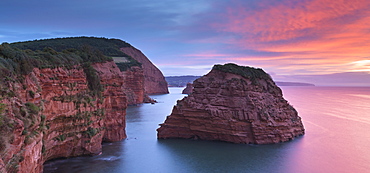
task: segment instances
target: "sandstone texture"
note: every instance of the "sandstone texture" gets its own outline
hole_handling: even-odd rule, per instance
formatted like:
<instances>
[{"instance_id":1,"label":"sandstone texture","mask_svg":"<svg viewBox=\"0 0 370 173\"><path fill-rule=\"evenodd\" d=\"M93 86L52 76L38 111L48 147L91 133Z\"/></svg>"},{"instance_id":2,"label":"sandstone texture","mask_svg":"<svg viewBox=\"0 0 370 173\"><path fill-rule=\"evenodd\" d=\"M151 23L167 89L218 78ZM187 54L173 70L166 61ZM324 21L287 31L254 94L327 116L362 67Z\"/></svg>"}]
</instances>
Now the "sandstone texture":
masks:
<instances>
[{"instance_id":1,"label":"sandstone texture","mask_svg":"<svg viewBox=\"0 0 370 173\"><path fill-rule=\"evenodd\" d=\"M162 74L141 52L122 40L90 37L70 37L11 43L4 43L0 45L0 173L8 173L19 172L35 173L42 172L44 162L49 159L101 154L103 141L109 142L118 141L126 138L125 127L126 106L144 103L155 103L147 94L158 93L168 93L167 85Z\"/></svg>"},{"instance_id":2,"label":"sandstone texture","mask_svg":"<svg viewBox=\"0 0 370 173\"><path fill-rule=\"evenodd\" d=\"M238 66L234 64L227 64L223 65L217 65L206 75L196 80L193 84L194 88L192 94L177 102L172 112L158 130L158 138L164 139L171 138L181 138L224 141L235 143L260 144L266 144L277 143L291 140L298 136L303 135L305 132L301 119L296 111L283 97L281 89L276 85L269 75L265 73L262 69L256 69L248 67Z\"/></svg>"},{"instance_id":3,"label":"sandstone texture","mask_svg":"<svg viewBox=\"0 0 370 173\"><path fill-rule=\"evenodd\" d=\"M193 84L191 83L187 83L187 84L183 91L182 90L182 94L191 94L193 91Z\"/></svg>"},{"instance_id":4,"label":"sandstone texture","mask_svg":"<svg viewBox=\"0 0 370 173\"><path fill-rule=\"evenodd\" d=\"M116 64L122 73L123 74L124 82L124 91L126 95L128 105L135 105L139 104L144 103L149 96L145 93L144 84L144 72L141 66L137 61L132 59L128 57L114 57L113 59Z\"/></svg>"},{"instance_id":5,"label":"sandstone texture","mask_svg":"<svg viewBox=\"0 0 370 173\"><path fill-rule=\"evenodd\" d=\"M125 71L122 71L124 78L124 90L126 94L128 105L132 105L139 104L144 102L144 98L146 98L146 95L144 87L144 76L143 69L140 67L134 66Z\"/></svg>"},{"instance_id":6,"label":"sandstone texture","mask_svg":"<svg viewBox=\"0 0 370 173\"><path fill-rule=\"evenodd\" d=\"M40 69L36 68L22 80L11 80L0 86L2 99L0 106L2 113L0 117L0 155L0 173L20 172L35 173L42 172L44 162L51 159L63 157L70 157L82 155L93 155L101 153L101 141L118 141L126 138L125 129L125 117L127 105L126 95L124 91L124 77L115 63L112 61L103 63L94 63L86 67L77 65L72 68L46 68Z\"/></svg>"},{"instance_id":7,"label":"sandstone texture","mask_svg":"<svg viewBox=\"0 0 370 173\"><path fill-rule=\"evenodd\" d=\"M164 94L169 93L167 83L162 73L145 55L139 50L133 47L125 47L120 49L121 51L130 56L142 64L142 66L144 73L144 87L146 94Z\"/></svg>"}]
</instances>

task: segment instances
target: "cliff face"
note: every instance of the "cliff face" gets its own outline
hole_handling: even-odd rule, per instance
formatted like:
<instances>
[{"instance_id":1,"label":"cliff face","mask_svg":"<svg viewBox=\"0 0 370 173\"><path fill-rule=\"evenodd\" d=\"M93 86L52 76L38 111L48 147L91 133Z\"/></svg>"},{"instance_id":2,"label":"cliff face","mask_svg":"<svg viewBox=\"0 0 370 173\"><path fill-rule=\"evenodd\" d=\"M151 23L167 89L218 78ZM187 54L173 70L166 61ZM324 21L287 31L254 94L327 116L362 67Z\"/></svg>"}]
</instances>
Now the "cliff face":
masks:
<instances>
[{"instance_id":1,"label":"cliff face","mask_svg":"<svg viewBox=\"0 0 370 173\"><path fill-rule=\"evenodd\" d=\"M101 153L101 141L117 141L126 138L125 129L125 117L127 104L137 104L145 102L153 102L146 93L168 93L167 85L162 74L141 52L122 40L114 39L87 37L70 37L1 44L0 51L0 173L15 172L41 172L43 163L48 160L61 157L70 157L82 155L92 155ZM118 48L122 48L126 54ZM138 58L139 62L132 58ZM119 62L113 62L116 58Z\"/></svg>"},{"instance_id":2,"label":"cliff face","mask_svg":"<svg viewBox=\"0 0 370 173\"><path fill-rule=\"evenodd\" d=\"M88 67L76 66L70 69L62 68L55 68L35 69L21 81L19 80L11 80L1 87L1 94L3 97L0 107L4 108L0 117L0 132L3 133L0 138L0 172L41 172L43 163L48 160L60 157L69 157L90 154L99 154L101 151L101 145L102 141L117 141L126 137L125 130L126 96L123 90L124 78L122 74L114 62L107 62L105 63L95 63ZM97 88L102 87L102 90L92 90L92 88ZM99 80L101 85L97 85L97 80Z\"/></svg>"},{"instance_id":3,"label":"cliff face","mask_svg":"<svg viewBox=\"0 0 370 173\"><path fill-rule=\"evenodd\" d=\"M297 112L283 97L281 91L267 74L263 77L253 76L264 71L252 69L247 70L252 75L245 75L239 72L247 68L234 65L231 65L236 72L227 72L233 70L223 68L230 65L224 65L219 68L214 67L210 73L194 81L194 85L193 93L178 102L171 114L165 121L158 130L158 138L188 138L206 140L214 140L231 142L236 143L244 143L263 144L276 143L291 140L295 137L304 134L304 130L302 122Z\"/></svg>"},{"instance_id":4,"label":"cliff face","mask_svg":"<svg viewBox=\"0 0 370 173\"><path fill-rule=\"evenodd\" d=\"M167 83L161 71L139 50L133 47L126 47L120 49L121 51L130 56L136 60L141 63L144 71L144 84L145 92L148 94L164 94L169 93Z\"/></svg>"},{"instance_id":5,"label":"cliff face","mask_svg":"<svg viewBox=\"0 0 370 173\"><path fill-rule=\"evenodd\" d=\"M130 58L124 57L114 57L113 59L120 70L123 74L124 82L124 91L126 95L127 99L127 103L128 105L132 105L139 104L144 102L145 95L144 82L144 73L143 69L139 64L138 62L134 60L136 62L132 63Z\"/></svg>"},{"instance_id":6,"label":"cliff face","mask_svg":"<svg viewBox=\"0 0 370 173\"><path fill-rule=\"evenodd\" d=\"M126 94L128 102L129 105L133 105L143 103L144 101L145 96L144 81L144 76L143 69L139 67L135 66L134 66L125 71L121 72L123 73L125 85L124 86L124 90Z\"/></svg>"},{"instance_id":7,"label":"cliff face","mask_svg":"<svg viewBox=\"0 0 370 173\"><path fill-rule=\"evenodd\" d=\"M102 106L105 110L105 120L104 125L105 131L104 135L103 140L108 142L119 141L126 138L125 128L126 124L125 118L126 114L127 102L127 98L125 92L125 77L116 66L115 62L109 62L105 63L99 63L93 64L94 69L96 70L99 75L99 77L104 88L103 95L103 104Z\"/></svg>"}]
</instances>

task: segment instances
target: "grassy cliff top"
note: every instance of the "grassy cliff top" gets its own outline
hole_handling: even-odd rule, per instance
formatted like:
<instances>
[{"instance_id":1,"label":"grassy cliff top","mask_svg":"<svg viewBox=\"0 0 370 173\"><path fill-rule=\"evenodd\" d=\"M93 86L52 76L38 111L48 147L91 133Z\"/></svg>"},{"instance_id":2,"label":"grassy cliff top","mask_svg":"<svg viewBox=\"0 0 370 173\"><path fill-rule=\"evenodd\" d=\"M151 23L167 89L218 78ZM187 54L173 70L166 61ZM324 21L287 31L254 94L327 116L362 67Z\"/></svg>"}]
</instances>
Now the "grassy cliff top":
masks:
<instances>
[{"instance_id":1,"label":"grassy cliff top","mask_svg":"<svg viewBox=\"0 0 370 173\"><path fill-rule=\"evenodd\" d=\"M246 66L241 66L231 63L227 63L229 64L219 65L214 65L213 70L217 70L228 73L231 73L243 76L244 77L252 79L262 79L271 80L271 78L269 74L268 74L263 70L259 68L255 68Z\"/></svg>"},{"instance_id":2,"label":"grassy cliff top","mask_svg":"<svg viewBox=\"0 0 370 173\"><path fill-rule=\"evenodd\" d=\"M25 50L29 49L34 51L38 50L42 50L46 47L52 48L54 50L59 52L64 50L71 49L75 49L79 50L84 48L87 45L102 52L105 56L117 56L115 57L127 56L119 49L125 47L132 47L130 44L124 41L117 39L100 38L94 37L68 37L64 38L60 38L46 39L30 41L20 42L11 43L10 46L14 48L19 48L17 49Z\"/></svg>"},{"instance_id":3,"label":"grassy cliff top","mask_svg":"<svg viewBox=\"0 0 370 173\"><path fill-rule=\"evenodd\" d=\"M122 52L119 48L126 47L131 47L131 45L119 39L113 39L90 37L72 37L68 38L60 38L19 42L9 44L7 43L0 44L0 77L10 77L20 75L25 75L31 72L33 68L42 68L71 67L80 64L113 61L112 57L127 57L130 61L130 63L134 62L137 65L136 61Z\"/></svg>"}]
</instances>

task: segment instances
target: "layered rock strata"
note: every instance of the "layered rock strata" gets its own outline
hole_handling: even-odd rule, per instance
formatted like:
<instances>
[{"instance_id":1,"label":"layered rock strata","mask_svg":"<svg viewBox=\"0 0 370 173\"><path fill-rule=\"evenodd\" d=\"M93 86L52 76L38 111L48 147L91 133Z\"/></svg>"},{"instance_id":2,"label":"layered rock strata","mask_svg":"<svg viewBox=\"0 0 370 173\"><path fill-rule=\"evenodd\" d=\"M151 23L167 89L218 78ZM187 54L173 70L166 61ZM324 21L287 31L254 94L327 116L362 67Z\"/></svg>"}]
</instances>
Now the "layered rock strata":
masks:
<instances>
[{"instance_id":1,"label":"layered rock strata","mask_svg":"<svg viewBox=\"0 0 370 173\"><path fill-rule=\"evenodd\" d=\"M144 80L145 82L144 71L141 65L134 63L134 66L131 58L125 57L115 57L114 60L116 64L120 69L123 74L124 80L124 91L126 95L127 99L127 104L130 105L135 105L143 103L153 103L157 102L153 99L149 97L149 96L145 91L145 89ZM135 61L137 60L132 60Z\"/></svg>"},{"instance_id":2,"label":"layered rock strata","mask_svg":"<svg viewBox=\"0 0 370 173\"><path fill-rule=\"evenodd\" d=\"M246 67L238 66L234 64L227 64L225 65L217 65L206 75L196 80L193 84L194 88L192 94L177 102L173 109L172 113L158 129L158 138L166 139L169 138L181 138L224 141L233 143L264 144L277 143L291 140L296 137L304 134L305 131L301 119L296 111L283 97L281 89L277 87L271 77L262 70Z\"/></svg>"},{"instance_id":3,"label":"layered rock strata","mask_svg":"<svg viewBox=\"0 0 370 173\"><path fill-rule=\"evenodd\" d=\"M125 128L126 126L126 120L125 122L127 103L127 98L125 92L125 86L129 83L125 79L126 76L116 67L114 62L108 62L106 63L96 63L92 65L99 75L100 80L102 85L104 89L102 93L103 97L103 101L102 105L103 111L105 117L104 126L105 132L103 138L104 141L110 142L119 141L126 138Z\"/></svg>"},{"instance_id":4,"label":"layered rock strata","mask_svg":"<svg viewBox=\"0 0 370 173\"><path fill-rule=\"evenodd\" d=\"M35 173L42 172L43 163L48 160L63 157L71 157L83 155L93 155L101 153L101 143L105 141L109 142L122 140L126 138L125 129L125 117L127 104L139 104L145 102L154 102L146 93L168 93L167 86L164 80L160 80L162 74L141 52L122 40L114 39L87 37L71 37L21 42L9 44L5 43L0 45L0 173L20 172ZM129 56L121 51L120 47L126 47L128 51ZM140 59L140 63L131 56ZM149 92L145 92L146 85Z\"/></svg>"},{"instance_id":5,"label":"layered rock strata","mask_svg":"<svg viewBox=\"0 0 370 173\"><path fill-rule=\"evenodd\" d=\"M133 105L143 103L146 96L144 86L144 75L142 67L134 66L124 71L122 71L124 78L125 83L124 88L124 90L126 94L128 102L128 105Z\"/></svg>"},{"instance_id":6,"label":"layered rock strata","mask_svg":"<svg viewBox=\"0 0 370 173\"><path fill-rule=\"evenodd\" d=\"M145 55L139 50L133 47L125 47L120 49L121 51L130 56L136 60L141 63L144 71L144 88L146 93L149 94L164 94L169 93L167 83L162 73Z\"/></svg>"},{"instance_id":7,"label":"layered rock strata","mask_svg":"<svg viewBox=\"0 0 370 173\"><path fill-rule=\"evenodd\" d=\"M48 160L55 158L95 154L101 153L101 145L102 141L117 141L126 138L125 129L125 117L127 104L124 89L124 77L114 62L108 62L104 63L95 63L88 67L83 67L78 65L72 68L64 68L60 67L51 69L49 68L40 69L36 68L21 81L17 80L10 81L1 86L1 93L3 97L0 107L2 108L0 126L1 137L0 144L0 172L22 172L35 173L42 172L43 163ZM101 90L91 90L91 87L102 87ZM94 81L101 85L94 86Z\"/></svg>"}]
</instances>

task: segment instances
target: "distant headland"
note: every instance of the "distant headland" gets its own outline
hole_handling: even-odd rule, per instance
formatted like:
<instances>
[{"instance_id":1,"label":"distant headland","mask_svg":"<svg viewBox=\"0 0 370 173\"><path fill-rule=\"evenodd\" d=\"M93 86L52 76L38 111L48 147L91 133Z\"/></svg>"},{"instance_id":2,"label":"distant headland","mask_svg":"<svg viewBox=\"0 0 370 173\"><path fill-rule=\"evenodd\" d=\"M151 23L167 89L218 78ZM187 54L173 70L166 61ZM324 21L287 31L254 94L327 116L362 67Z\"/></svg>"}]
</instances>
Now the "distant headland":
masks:
<instances>
[{"instance_id":1,"label":"distant headland","mask_svg":"<svg viewBox=\"0 0 370 173\"><path fill-rule=\"evenodd\" d=\"M198 76L187 75L183 76L169 76L165 77L165 79L167 82L169 87L184 87L188 84L186 83L191 83L197 79L201 77L202 76ZM281 86L315 86L315 84L298 82L287 82L275 81L276 85Z\"/></svg>"}]
</instances>

